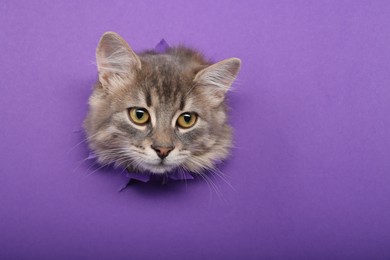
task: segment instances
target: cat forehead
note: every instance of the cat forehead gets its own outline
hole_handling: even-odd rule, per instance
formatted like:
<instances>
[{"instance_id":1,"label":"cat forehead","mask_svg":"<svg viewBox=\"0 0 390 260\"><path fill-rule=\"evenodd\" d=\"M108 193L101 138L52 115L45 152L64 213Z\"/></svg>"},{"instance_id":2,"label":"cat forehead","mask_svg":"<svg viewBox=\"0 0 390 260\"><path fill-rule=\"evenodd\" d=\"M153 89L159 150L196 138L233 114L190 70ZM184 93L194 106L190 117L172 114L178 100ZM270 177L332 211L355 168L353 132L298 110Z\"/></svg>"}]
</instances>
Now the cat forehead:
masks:
<instances>
[{"instance_id":1,"label":"cat forehead","mask_svg":"<svg viewBox=\"0 0 390 260\"><path fill-rule=\"evenodd\" d=\"M184 81L192 81L195 77L195 75L198 71L193 70L189 63L190 62L180 61L175 57L168 55L158 55L154 56L145 56L149 58L142 59L142 68L139 72L139 78L146 80L146 82L151 82L158 85L164 84L181 83Z\"/></svg>"},{"instance_id":2,"label":"cat forehead","mask_svg":"<svg viewBox=\"0 0 390 260\"><path fill-rule=\"evenodd\" d=\"M189 75L188 73L184 73L175 67L175 66L159 64L153 67L144 67L142 71L140 71L135 84L135 88L143 95L148 106L152 104L161 103L173 105L184 101L190 93L193 87L193 75Z\"/></svg>"},{"instance_id":3,"label":"cat forehead","mask_svg":"<svg viewBox=\"0 0 390 260\"><path fill-rule=\"evenodd\" d=\"M143 106L156 108L159 110L168 111L182 110L189 105L193 104L193 98L191 94L187 95L186 91L183 90L186 88L180 88L180 86L170 85L170 87L159 86L155 85L152 85L148 87L139 87L137 95L137 100L142 102Z\"/></svg>"}]
</instances>

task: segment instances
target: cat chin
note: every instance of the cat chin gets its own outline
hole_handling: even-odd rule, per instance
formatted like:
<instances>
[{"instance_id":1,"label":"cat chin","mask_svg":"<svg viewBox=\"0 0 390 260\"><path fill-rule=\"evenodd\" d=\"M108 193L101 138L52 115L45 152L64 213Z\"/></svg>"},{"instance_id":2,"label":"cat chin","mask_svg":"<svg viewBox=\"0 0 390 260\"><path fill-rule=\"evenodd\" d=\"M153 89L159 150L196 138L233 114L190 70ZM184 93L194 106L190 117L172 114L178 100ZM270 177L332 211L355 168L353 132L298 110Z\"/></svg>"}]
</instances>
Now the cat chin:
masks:
<instances>
[{"instance_id":1,"label":"cat chin","mask_svg":"<svg viewBox=\"0 0 390 260\"><path fill-rule=\"evenodd\" d=\"M145 164L141 167L148 171L155 174L163 174L167 173L171 171L176 167L171 165L167 165L155 164L157 165L151 164Z\"/></svg>"}]
</instances>

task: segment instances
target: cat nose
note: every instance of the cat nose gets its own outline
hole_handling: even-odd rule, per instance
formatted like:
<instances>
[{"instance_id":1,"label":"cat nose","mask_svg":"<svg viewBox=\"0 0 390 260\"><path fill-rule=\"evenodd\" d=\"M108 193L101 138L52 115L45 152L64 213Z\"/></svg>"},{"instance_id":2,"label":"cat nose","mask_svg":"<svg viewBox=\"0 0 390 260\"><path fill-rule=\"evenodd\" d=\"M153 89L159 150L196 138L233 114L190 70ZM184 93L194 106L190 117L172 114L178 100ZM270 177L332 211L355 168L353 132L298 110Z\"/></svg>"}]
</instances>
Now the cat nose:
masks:
<instances>
[{"instance_id":1,"label":"cat nose","mask_svg":"<svg viewBox=\"0 0 390 260\"><path fill-rule=\"evenodd\" d=\"M168 147L162 146L156 146L152 145L151 147L155 150L158 156L162 159L163 159L168 156L170 152L174 149L174 146L166 146Z\"/></svg>"}]
</instances>

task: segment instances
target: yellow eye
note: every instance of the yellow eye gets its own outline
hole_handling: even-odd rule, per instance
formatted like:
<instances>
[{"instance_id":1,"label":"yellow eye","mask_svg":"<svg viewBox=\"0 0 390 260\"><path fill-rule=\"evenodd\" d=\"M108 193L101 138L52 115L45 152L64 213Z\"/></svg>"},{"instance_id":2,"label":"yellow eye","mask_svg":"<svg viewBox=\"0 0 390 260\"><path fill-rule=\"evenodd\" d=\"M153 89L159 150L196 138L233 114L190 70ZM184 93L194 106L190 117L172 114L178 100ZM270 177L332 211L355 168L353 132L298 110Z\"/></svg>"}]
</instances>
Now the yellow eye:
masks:
<instances>
[{"instance_id":1,"label":"yellow eye","mask_svg":"<svg viewBox=\"0 0 390 260\"><path fill-rule=\"evenodd\" d=\"M143 108L133 107L134 108L129 108L129 114L130 120L134 123L138 125L144 125L149 122L150 116L147 110Z\"/></svg>"},{"instance_id":2,"label":"yellow eye","mask_svg":"<svg viewBox=\"0 0 390 260\"><path fill-rule=\"evenodd\" d=\"M182 128L188 128L193 127L197 120L197 116L195 113L191 113L187 112L180 115L177 121L177 125Z\"/></svg>"}]
</instances>

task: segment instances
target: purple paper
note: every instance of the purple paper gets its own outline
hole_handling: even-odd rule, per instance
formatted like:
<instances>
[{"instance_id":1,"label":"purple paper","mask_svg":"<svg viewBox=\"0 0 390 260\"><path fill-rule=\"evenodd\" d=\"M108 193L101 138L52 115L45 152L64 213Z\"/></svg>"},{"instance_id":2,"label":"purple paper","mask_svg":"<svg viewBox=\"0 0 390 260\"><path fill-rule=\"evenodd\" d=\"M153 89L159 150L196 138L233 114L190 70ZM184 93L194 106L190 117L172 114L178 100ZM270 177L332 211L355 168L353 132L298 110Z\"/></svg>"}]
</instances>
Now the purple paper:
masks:
<instances>
[{"instance_id":1,"label":"purple paper","mask_svg":"<svg viewBox=\"0 0 390 260\"><path fill-rule=\"evenodd\" d=\"M167 180L181 181L186 180L193 180L194 178L190 173L186 172L174 172L163 175L159 175L146 173L134 172L129 172L128 171L127 176L130 180L137 180L143 182L155 181L159 182L163 182Z\"/></svg>"},{"instance_id":2,"label":"purple paper","mask_svg":"<svg viewBox=\"0 0 390 260\"><path fill-rule=\"evenodd\" d=\"M386 0L366 1L329 0L325 1L204 1L79 1L3 0L0 4L0 112L0 259L311 259L390 259L390 2ZM130 180L125 169L98 166L93 159L87 160L89 150L83 133L73 131L81 128L87 109L87 103L97 76L95 53L98 41L105 31L117 31L135 51L152 49L163 36L173 47L182 44L198 49L210 60L218 61L232 57L242 58L242 68L232 91L228 93L230 121L234 131L234 143L230 158L214 172L191 181L168 181L168 186L153 182L131 185L120 193L116 191ZM156 51L163 52L167 50L157 46Z\"/></svg>"},{"instance_id":3,"label":"purple paper","mask_svg":"<svg viewBox=\"0 0 390 260\"><path fill-rule=\"evenodd\" d=\"M174 172L163 175L159 175L153 174L153 175L146 173L130 172L126 175L131 179L133 179L144 182L148 182L151 181L149 180L160 181L165 178L165 179L169 179L177 181L178 180L191 180L195 178L189 173L187 172Z\"/></svg>"},{"instance_id":4,"label":"purple paper","mask_svg":"<svg viewBox=\"0 0 390 260\"><path fill-rule=\"evenodd\" d=\"M162 39L155 47L155 51L159 53L163 53L166 52L169 47L168 43L164 40L166 39Z\"/></svg>"},{"instance_id":5,"label":"purple paper","mask_svg":"<svg viewBox=\"0 0 390 260\"><path fill-rule=\"evenodd\" d=\"M134 172L131 172L127 173L127 178L128 176L130 180L133 179L143 182L147 182L150 181L151 177L150 174Z\"/></svg>"},{"instance_id":6,"label":"purple paper","mask_svg":"<svg viewBox=\"0 0 390 260\"><path fill-rule=\"evenodd\" d=\"M86 159L87 160L94 160L98 157L93 153L91 151Z\"/></svg>"},{"instance_id":7,"label":"purple paper","mask_svg":"<svg viewBox=\"0 0 390 260\"><path fill-rule=\"evenodd\" d=\"M189 173L184 171L180 172L174 172L168 175L169 178L173 180L191 180L195 178Z\"/></svg>"}]
</instances>

